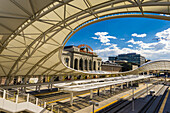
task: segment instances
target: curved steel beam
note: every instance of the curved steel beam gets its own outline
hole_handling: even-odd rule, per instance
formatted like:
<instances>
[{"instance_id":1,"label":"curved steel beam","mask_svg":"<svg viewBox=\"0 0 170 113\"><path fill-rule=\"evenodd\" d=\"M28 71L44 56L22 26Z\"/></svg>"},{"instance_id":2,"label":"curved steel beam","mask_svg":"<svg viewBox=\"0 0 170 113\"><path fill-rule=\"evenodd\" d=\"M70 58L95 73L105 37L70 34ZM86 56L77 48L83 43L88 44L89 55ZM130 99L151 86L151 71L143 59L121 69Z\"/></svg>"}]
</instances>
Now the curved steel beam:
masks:
<instances>
[{"instance_id":1,"label":"curved steel beam","mask_svg":"<svg viewBox=\"0 0 170 113\"><path fill-rule=\"evenodd\" d=\"M9 77L12 74L13 74L17 73L26 62L36 51L37 50L44 44L52 37L63 29L79 20L83 19L87 17L92 16L92 14L89 14L88 9L89 11L89 6L88 8L83 11L81 11L77 13L66 18L63 19L65 19L63 23L63 21L59 22L55 25L54 25L48 29L48 30L44 32L39 36L29 45L28 46L18 58L14 64L11 68L8 74ZM125 5L114 7L108 8L103 10L95 11L96 10L105 7L109 6L111 3L114 4L120 3L125 1L127 0L120 0L116 1L109 1L101 4L95 5L97 6L90 7L91 8L90 10L93 11L93 15L96 14L96 15L101 13L104 12L114 10L127 8L138 7L138 5L136 4ZM22 58L35 43L36 45L36 42L41 41L42 38L57 27L59 26L62 27L50 36L48 37L47 38L42 44L38 45L37 46L33 52L32 50L32 52L23 63L14 73L12 73L13 71L18 64L18 63ZM143 3L140 5L145 6L169 6L170 4L169 2L159 2L161 3L155 2L146 2L148 3ZM30 25L44 15L45 13L44 13L40 15L37 15L36 19L30 21L32 22L28 25ZM47 13L46 14L52 11L58 7L54 6L55 7L51 8L45 12ZM85 13L86 15L82 17L77 19L78 20L72 20L79 16L84 15ZM44 61L45 57L44 57L37 63ZM63 4L60 4L60 6L66 5L68 4L64 2ZM67 38L65 42L64 40L63 43L64 45L67 41ZM72 0L67 0L68 3ZM100 22L103 19L99 19ZM67 23L67 22L71 20L71 22ZM31 70L27 73L29 73L33 70ZM36 63L34 67L38 66L36 65ZM146 17L144 16L142 15L142 17ZM26 27L22 29L22 30L26 28ZM57 6L59 7L58 4ZM104 15L100 16L101 17ZM60 26L62 26L63 24L63 27ZM138 12L137 10L136 12ZM158 11L157 13L159 13ZM125 15L124 17L126 17ZM165 16L164 18L166 18ZM92 19L94 19L93 17ZM89 21L88 19L87 21ZM60 44L59 46L61 46ZM33 69L32 67L31 69ZM65 24L66 23L68 24Z\"/></svg>"}]
</instances>

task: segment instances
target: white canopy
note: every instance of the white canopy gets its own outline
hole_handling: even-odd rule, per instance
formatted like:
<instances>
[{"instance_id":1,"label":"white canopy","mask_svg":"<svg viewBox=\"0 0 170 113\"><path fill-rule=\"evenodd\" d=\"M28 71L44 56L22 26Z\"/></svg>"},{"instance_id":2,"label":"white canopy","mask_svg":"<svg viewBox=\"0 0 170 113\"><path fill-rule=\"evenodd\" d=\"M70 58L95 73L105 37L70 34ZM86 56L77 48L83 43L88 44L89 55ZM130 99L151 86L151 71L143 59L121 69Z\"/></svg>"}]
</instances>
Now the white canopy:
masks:
<instances>
[{"instance_id":1,"label":"white canopy","mask_svg":"<svg viewBox=\"0 0 170 113\"><path fill-rule=\"evenodd\" d=\"M136 76L134 77L128 78L116 80L112 81L113 80L108 81L100 82L99 81L95 83L89 83L85 84L77 85L63 86L62 89L63 91L76 92L89 90L94 89L105 87L109 86L114 85L125 83L132 81L133 81L149 78L153 76Z\"/></svg>"},{"instance_id":2,"label":"white canopy","mask_svg":"<svg viewBox=\"0 0 170 113\"><path fill-rule=\"evenodd\" d=\"M63 47L66 43L76 32L84 27L94 23L108 19L114 18L133 17L141 17L161 19L166 20L170 20L170 17L166 15L170 14L170 4L169 0L0 0L0 76L14 76L23 75L27 76L31 75L51 75L74 74L119 74L117 73L93 72L89 72L77 71L67 67L63 64L61 56ZM140 68L135 71L130 72L135 72L148 69L153 69L152 67L156 67L154 69L169 69L170 64L169 61L160 61L156 62L153 62Z\"/></svg>"}]
</instances>

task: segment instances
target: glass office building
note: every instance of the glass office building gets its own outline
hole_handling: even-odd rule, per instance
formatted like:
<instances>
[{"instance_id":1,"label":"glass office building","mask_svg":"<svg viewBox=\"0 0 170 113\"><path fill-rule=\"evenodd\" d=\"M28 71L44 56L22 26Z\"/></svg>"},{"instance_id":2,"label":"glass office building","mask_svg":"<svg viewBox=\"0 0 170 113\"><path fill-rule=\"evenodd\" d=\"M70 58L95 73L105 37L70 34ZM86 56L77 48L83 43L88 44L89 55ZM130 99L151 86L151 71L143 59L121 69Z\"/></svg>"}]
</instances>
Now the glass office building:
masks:
<instances>
[{"instance_id":1,"label":"glass office building","mask_svg":"<svg viewBox=\"0 0 170 113\"><path fill-rule=\"evenodd\" d=\"M120 54L117 56L117 60L125 60L129 62L135 63L139 65L141 65L145 63L145 57L144 57L139 54L133 53L130 53L126 54Z\"/></svg>"}]
</instances>

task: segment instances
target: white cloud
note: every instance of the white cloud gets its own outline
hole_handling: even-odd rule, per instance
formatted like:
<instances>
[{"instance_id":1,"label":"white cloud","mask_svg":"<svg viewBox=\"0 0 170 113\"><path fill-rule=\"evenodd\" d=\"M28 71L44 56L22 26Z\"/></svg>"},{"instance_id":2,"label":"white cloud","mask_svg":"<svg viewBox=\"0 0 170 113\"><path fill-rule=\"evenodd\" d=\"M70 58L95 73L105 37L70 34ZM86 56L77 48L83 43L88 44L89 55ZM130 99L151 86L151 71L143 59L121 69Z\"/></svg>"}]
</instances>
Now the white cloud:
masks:
<instances>
[{"instance_id":1,"label":"white cloud","mask_svg":"<svg viewBox=\"0 0 170 113\"><path fill-rule=\"evenodd\" d=\"M123 38L119 39L122 40L126 40Z\"/></svg>"},{"instance_id":2,"label":"white cloud","mask_svg":"<svg viewBox=\"0 0 170 113\"><path fill-rule=\"evenodd\" d=\"M133 45L128 45L128 47L133 47Z\"/></svg>"},{"instance_id":3,"label":"white cloud","mask_svg":"<svg viewBox=\"0 0 170 113\"><path fill-rule=\"evenodd\" d=\"M134 37L142 37L143 38L147 36L144 32L144 34L140 34L134 33L131 35Z\"/></svg>"},{"instance_id":4,"label":"white cloud","mask_svg":"<svg viewBox=\"0 0 170 113\"><path fill-rule=\"evenodd\" d=\"M165 30L157 33L156 34L155 36L160 39L170 39L170 28L169 28Z\"/></svg>"},{"instance_id":5,"label":"white cloud","mask_svg":"<svg viewBox=\"0 0 170 113\"><path fill-rule=\"evenodd\" d=\"M104 45L111 45L111 43L107 43Z\"/></svg>"},{"instance_id":6,"label":"white cloud","mask_svg":"<svg viewBox=\"0 0 170 113\"><path fill-rule=\"evenodd\" d=\"M99 41L105 44L103 45L108 45L110 41L110 39L118 39L116 37L108 35L108 32L97 32L94 34L98 37L93 37L91 38L101 40Z\"/></svg>"},{"instance_id":7,"label":"white cloud","mask_svg":"<svg viewBox=\"0 0 170 113\"><path fill-rule=\"evenodd\" d=\"M94 39L99 39L96 37L91 37Z\"/></svg>"},{"instance_id":8,"label":"white cloud","mask_svg":"<svg viewBox=\"0 0 170 113\"><path fill-rule=\"evenodd\" d=\"M126 42L127 43L128 43L134 44L131 46L135 45L135 48L123 48L118 47L118 45L116 44L112 44L109 46L105 48L96 50L95 51L99 56L103 58L103 60L108 60L108 56L115 56L119 54L128 53L137 53L142 55L149 59L153 60L160 59L169 59L170 53L170 40L159 40L158 42L146 43L142 42L144 41L135 41L132 37L132 39ZM154 35L157 37L164 37L162 38L168 39L170 35L170 27L169 29L159 32ZM128 47L131 45L129 44L128 46Z\"/></svg>"},{"instance_id":9,"label":"white cloud","mask_svg":"<svg viewBox=\"0 0 170 113\"><path fill-rule=\"evenodd\" d=\"M156 43L145 43L142 41L135 41L132 37L132 39L126 42L126 43L130 43L135 44L141 47L141 48L145 48L149 49L150 48L154 48L155 45L157 45L157 41Z\"/></svg>"}]
</instances>

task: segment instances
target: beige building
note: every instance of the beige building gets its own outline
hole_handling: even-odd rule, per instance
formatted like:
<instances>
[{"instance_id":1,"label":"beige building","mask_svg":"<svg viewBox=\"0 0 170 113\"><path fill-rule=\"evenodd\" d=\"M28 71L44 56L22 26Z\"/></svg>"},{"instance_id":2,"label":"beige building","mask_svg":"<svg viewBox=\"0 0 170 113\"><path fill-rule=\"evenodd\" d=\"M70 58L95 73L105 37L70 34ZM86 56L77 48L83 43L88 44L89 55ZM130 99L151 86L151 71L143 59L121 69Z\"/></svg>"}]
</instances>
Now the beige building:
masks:
<instances>
[{"instance_id":1,"label":"beige building","mask_svg":"<svg viewBox=\"0 0 170 113\"><path fill-rule=\"evenodd\" d=\"M94 51L93 53L93 49L89 46L84 44L77 46L65 46L63 52L62 56L63 55L62 59L67 66L77 70L88 71L96 71L101 70L101 65L102 59L99 57L98 56Z\"/></svg>"},{"instance_id":2,"label":"beige building","mask_svg":"<svg viewBox=\"0 0 170 113\"><path fill-rule=\"evenodd\" d=\"M121 72L122 70L122 66L111 61L105 61L107 62L102 62L101 68L103 68L100 70L104 71L111 72Z\"/></svg>"}]
</instances>

